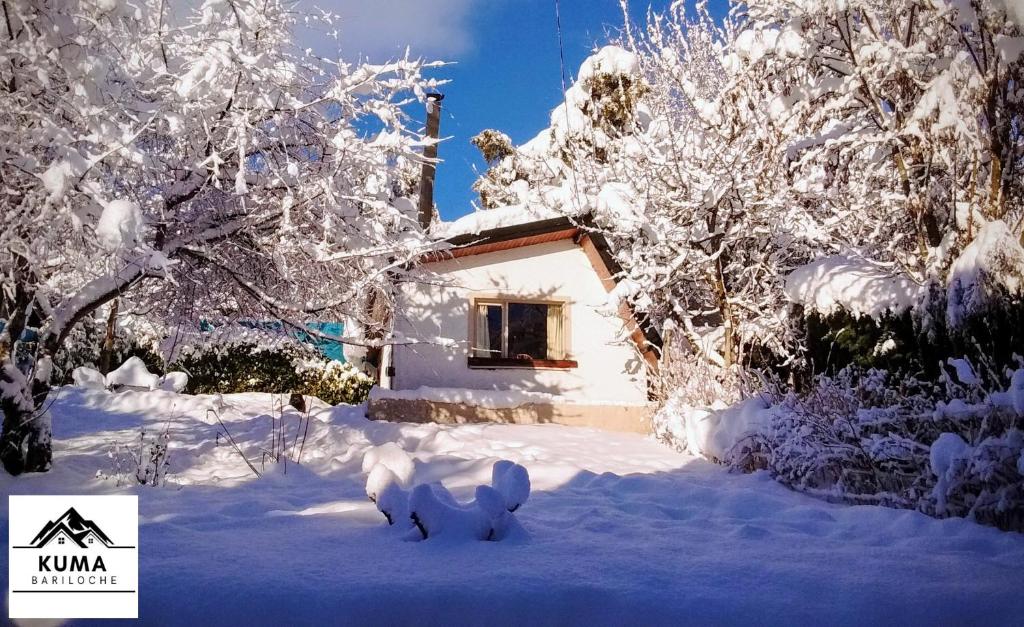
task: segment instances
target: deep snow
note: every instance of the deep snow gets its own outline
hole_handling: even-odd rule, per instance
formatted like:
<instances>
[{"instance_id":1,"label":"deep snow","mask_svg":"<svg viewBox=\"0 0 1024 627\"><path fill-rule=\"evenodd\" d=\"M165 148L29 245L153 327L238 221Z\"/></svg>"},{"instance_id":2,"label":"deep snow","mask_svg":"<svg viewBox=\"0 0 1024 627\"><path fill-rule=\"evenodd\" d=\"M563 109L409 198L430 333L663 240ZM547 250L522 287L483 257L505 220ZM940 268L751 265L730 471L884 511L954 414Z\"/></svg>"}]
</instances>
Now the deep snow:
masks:
<instances>
[{"instance_id":1,"label":"deep snow","mask_svg":"<svg viewBox=\"0 0 1024 627\"><path fill-rule=\"evenodd\" d=\"M112 393L63 387L52 406L55 447L53 472L16 478L0 475L2 492L23 494L106 493L130 489L140 495L140 617L149 624L468 624L991 624L1015 624L1024 616L1024 537L957 519L936 520L911 511L829 504L789 491L763 474L736 475L696 458L676 453L646 437L551 425L417 425L368 422L359 407L315 408L300 467L265 472L258 480L224 439L206 409L216 406L233 437L259 468L258 448L270 445L272 398L257 394L197 398L163 391ZM442 482L460 501L471 501L475 485L490 484L493 462L506 458L528 468L533 493L515 515L529 537L499 542L405 542L365 496L364 455L388 441L404 448L414 462L414 483ZM112 440L132 441L142 423L155 433L170 424L173 484L160 488L121 488L94 475L111 470L106 455ZM284 421L290 438L299 416L288 412ZM7 528L7 499L2 499L2 527Z\"/></svg>"}]
</instances>

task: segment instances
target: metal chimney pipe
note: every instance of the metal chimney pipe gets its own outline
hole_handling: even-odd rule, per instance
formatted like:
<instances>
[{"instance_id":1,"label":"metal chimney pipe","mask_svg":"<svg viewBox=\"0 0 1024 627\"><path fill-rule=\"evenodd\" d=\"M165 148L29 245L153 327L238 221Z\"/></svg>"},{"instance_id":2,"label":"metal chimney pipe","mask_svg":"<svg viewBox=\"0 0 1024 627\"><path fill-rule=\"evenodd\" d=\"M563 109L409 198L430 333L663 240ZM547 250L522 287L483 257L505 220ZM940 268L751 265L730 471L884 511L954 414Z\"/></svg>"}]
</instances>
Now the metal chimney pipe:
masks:
<instances>
[{"instance_id":1,"label":"metal chimney pipe","mask_svg":"<svg viewBox=\"0 0 1024 627\"><path fill-rule=\"evenodd\" d=\"M436 173L437 145L436 141L425 147L423 152L424 162L422 168L419 193L418 216L421 227L425 230L430 227L433 217L433 198L434 184ZM441 105L444 95L439 93L431 93L426 95L427 118L426 123L426 137L437 141L439 135Z\"/></svg>"}]
</instances>

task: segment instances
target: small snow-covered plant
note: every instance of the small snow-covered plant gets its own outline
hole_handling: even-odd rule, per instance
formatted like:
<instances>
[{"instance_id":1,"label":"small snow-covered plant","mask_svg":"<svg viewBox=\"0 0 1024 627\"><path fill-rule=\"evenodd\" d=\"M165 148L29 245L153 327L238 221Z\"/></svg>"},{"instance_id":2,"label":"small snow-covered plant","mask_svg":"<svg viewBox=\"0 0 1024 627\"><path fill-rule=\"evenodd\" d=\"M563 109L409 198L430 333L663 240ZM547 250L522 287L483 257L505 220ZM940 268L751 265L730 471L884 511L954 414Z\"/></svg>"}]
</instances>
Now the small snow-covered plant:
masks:
<instances>
[{"instance_id":1,"label":"small snow-covered plant","mask_svg":"<svg viewBox=\"0 0 1024 627\"><path fill-rule=\"evenodd\" d=\"M111 461L111 471L108 475L100 471L96 475L102 478L113 478L118 486L133 485L162 486L167 483L170 459L170 424L169 421L161 432L148 432L145 426L140 428L138 437L134 442L124 443L117 441L112 444L107 456Z\"/></svg>"},{"instance_id":2,"label":"small snow-covered plant","mask_svg":"<svg viewBox=\"0 0 1024 627\"><path fill-rule=\"evenodd\" d=\"M409 493L407 489L411 485L415 469L414 462L407 452L394 442L386 442L367 451L362 460L362 472L369 472L366 485L366 493L369 499L385 517L389 525L406 524L410 521L409 514Z\"/></svg>"},{"instance_id":3,"label":"small snow-covered plant","mask_svg":"<svg viewBox=\"0 0 1024 627\"><path fill-rule=\"evenodd\" d=\"M936 481L931 493L922 500L921 510L936 516L962 516L1005 529L1024 530L1024 423L1014 413L1003 408L987 407L981 410L984 414L985 432L993 434L982 438L973 446L956 433L944 433L932 444L930 454L930 470Z\"/></svg>"},{"instance_id":4,"label":"small snow-covered plant","mask_svg":"<svg viewBox=\"0 0 1024 627\"><path fill-rule=\"evenodd\" d=\"M261 470L265 473L269 463L282 465L285 474L289 463L300 464L309 430L311 417L308 404L300 411L286 402L286 397L275 395L272 399L272 412L264 417L270 419L270 443L261 450Z\"/></svg>"}]
</instances>

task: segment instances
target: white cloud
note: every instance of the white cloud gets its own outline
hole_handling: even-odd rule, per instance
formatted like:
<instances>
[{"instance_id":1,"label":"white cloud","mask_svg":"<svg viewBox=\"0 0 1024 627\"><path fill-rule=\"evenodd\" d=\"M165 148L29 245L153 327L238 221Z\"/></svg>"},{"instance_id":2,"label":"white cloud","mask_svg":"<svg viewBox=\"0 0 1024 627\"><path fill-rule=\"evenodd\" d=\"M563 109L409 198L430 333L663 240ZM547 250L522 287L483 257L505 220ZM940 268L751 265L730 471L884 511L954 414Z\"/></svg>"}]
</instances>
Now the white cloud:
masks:
<instances>
[{"instance_id":1,"label":"white cloud","mask_svg":"<svg viewBox=\"0 0 1024 627\"><path fill-rule=\"evenodd\" d=\"M323 35L300 33L300 45L306 44L324 54L336 54L339 44L341 55L351 60L360 55L375 62L402 55L407 45L414 55L441 60L453 60L471 48L473 43L468 21L471 12L478 3L474 0L303 0L307 7L317 6L341 16L339 42L328 41Z\"/></svg>"}]
</instances>

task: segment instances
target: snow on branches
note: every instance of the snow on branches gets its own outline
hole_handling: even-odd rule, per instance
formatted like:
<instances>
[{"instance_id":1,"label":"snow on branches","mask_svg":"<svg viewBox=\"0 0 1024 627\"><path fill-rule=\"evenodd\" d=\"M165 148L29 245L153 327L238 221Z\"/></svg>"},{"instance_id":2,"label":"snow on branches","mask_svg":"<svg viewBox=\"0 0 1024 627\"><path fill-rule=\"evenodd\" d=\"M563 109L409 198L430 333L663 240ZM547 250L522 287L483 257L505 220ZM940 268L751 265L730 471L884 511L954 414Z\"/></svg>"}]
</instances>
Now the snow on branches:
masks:
<instances>
[{"instance_id":1,"label":"snow on branches","mask_svg":"<svg viewBox=\"0 0 1024 627\"><path fill-rule=\"evenodd\" d=\"M980 280L1009 289L1017 283L1016 249L1008 243L1021 238L1024 148L1019 136L1022 113L1021 71L1024 57L1021 17L1013 4L994 1L923 3L915 0L831 2L756 1L737 5L724 21L713 19L702 2L691 15L677 2L663 13L650 13L644 27L628 25L618 46L602 48L583 64L563 103L552 112L550 126L525 145L500 154L476 184L486 208L506 204L545 205L575 216L590 211L611 242L629 284L645 286L621 295L657 322L673 319L700 359L717 366L764 364L787 365L800 354L799 321L784 290L787 274L813 261L828 257L881 268L904 282L903 293L924 300L929 293L960 290L975 312L985 310L975 296L1004 297L961 282L962 253L977 259L972 241L989 237L999 223L1006 226L999 259ZM947 322L958 322L957 300ZM821 285L832 292L846 287Z\"/></svg>"},{"instance_id":2,"label":"snow on branches","mask_svg":"<svg viewBox=\"0 0 1024 627\"><path fill-rule=\"evenodd\" d=\"M3 0L0 57L3 87L0 91L0 205L6 224L0 235L0 318L7 320L0 343L6 427L0 455L9 471L33 470L23 463L24 418L6 410L40 403L48 382L43 369L78 322L115 297L167 324L244 315L279 318L296 325L318 314L379 324L379 313L389 302L388 276L428 246L415 222L412 195L421 136L408 126L401 107L438 85L421 74L433 64L405 57L387 64L354 66L321 58L294 46L291 32L304 17L284 1L208 0L192 11L171 11L163 1L51 3L33 0ZM36 346L18 345L26 326L40 330ZM21 384L11 368L32 373L35 385Z\"/></svg>"}]
</instances>

